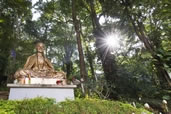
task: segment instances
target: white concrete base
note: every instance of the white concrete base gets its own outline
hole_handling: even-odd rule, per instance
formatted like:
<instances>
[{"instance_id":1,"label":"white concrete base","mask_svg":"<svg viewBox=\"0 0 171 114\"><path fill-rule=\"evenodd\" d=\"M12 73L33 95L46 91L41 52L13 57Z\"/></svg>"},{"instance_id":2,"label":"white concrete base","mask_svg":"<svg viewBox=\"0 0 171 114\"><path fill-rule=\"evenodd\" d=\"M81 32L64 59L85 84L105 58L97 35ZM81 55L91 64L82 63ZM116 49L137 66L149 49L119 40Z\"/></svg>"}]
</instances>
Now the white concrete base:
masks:
<instances>
[{"instance_id":1,"label":"white concrete base","mask_svg":"<svg viewBox=\"0 0 171 114\"><path fill-rule=\"evenodd\" d=\"M58 80L64 81L62 80L64 79L52 78L42 78L34 77L36 78L31 78L29 82L29 78L26 77L25 80L25 84L56 84Z\"/></svg>"},{"instance_id":2,"label":"white concrete base","mask_svg":"<svg viewBox=\"0 0 171 114\"><path fill-rule=\"evenodd\" d=\"M45 84L22 84L24 85L20 84L7 84L8 85L6 86L10 88L9 99L10 100L19 100L32 98L39 97L43 97L52 98L56 99L56 102L65 101L63 100L69 99L73 100L74 98L74 88L76 88L76 85L53 85L47 84L49 85Z\"/></svg>"}]
</instances>

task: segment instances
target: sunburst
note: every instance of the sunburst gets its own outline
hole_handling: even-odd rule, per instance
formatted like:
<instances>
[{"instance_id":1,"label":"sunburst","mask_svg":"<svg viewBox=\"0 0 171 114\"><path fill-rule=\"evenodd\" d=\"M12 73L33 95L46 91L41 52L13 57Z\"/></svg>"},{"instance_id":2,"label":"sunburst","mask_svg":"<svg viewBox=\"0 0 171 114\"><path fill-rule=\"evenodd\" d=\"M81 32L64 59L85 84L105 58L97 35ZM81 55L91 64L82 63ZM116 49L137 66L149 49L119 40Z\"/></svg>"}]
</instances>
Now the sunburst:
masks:
<instances>
[{"instance_id":1,"label":"sunburst","mask_svg":"<svg viewBox=\"0 0 171 114\"><path fill-rule=\"evenodd\" d=\"M102 51L103 55L102 56L103 60L105 60L106 56L108 53L112 54L120 47L119 34L115 33L109 33L105 34L105 35L106 36L98 38L98 43L97 47L98 45L97 49L98 48Z\"/></svg>"}]
</instances>

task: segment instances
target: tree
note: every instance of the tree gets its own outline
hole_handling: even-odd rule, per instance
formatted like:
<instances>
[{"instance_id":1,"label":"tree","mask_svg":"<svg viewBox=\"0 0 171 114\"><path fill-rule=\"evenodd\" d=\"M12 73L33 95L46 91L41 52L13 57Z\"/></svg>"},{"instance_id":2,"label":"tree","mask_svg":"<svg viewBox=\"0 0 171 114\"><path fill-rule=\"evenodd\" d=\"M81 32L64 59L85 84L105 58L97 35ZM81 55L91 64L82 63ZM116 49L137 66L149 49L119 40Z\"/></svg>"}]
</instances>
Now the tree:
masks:
<instances>
[{"instance_id":1,"label":"tree","mask_svg":"<svg viewBox=\"0 0 171 114\"><path fill-rule=\"evenodd\" d=\"M169 3L167 0L162 1L158 1L154 0L155 1L147 2L146 0L140 1L129 0L115 1L107 0L109 1L102 0L98 0L101 4L103 10L102 12L107 16L109 16L116 19L119 19L119 25L123 28L129 28L133 29L135 33L138 37L143 43L145 47L151 55L153 58L155 62L152 62L155 66L158 76L160 80L160 84L164 86L166 81L168 85L171 86L171 80L169 77L168 73L164 67L164 63L162 61L162 57L161 59L158 55L158 50L162 48L159 47L162 46L162 41L163 37L162 34L168 35L168 26L165 24L169 22L169 17L164 15L168 14L169 15L167 11L169 11ZM165 14L163 15L167 21L165 23L160 17L162 11L166 11ZM166 32L161 29L165 27ZM112 6L114 5L115 7Z\"/></svg>"},{"instance_id":2,"label":"tree","mask_svg":"<svg viewBox=\"0 0 171 114\"><path fill-rule=\"evenodd\" d=\"M77 18L76 1L74 0L72 0L72 17L75 30L76 34L78 49L79 53L80 65L80 74L83 79L86 80L87 76L85 65L84 57L82 48L81 37L80 24L78 19Z\"/></svg>"},{"instance_id":3,"label":"tree","mask_svg":"<svg viewBox=\"0 0 171 114\"><path fill-rule=\"evenodd\" d=\"M1 2L0 0L0 11L1 9L0 16L0 54L1 52L0 56L1 60L2 60L0 64L1 68L0 67L1 73L3 76L5 72L10 72L12 71L5 71L7 70L7 66L12 64L8 64L10 55L11 55L11 51L13 52L13 56L15 59L15 48L17 47L17 43L19 42L20 37L25 20L31 16L31 12L30 7L31 7L31 3L29 0L15 1L11 0L11 1L6 0L2 0ZM6 74L9 75L8 73Z\"/></svg>"},{"instance_id":4,"label":"tree","mask_svg":"<svg viewBox=\"0 0 171 114\"><path fill-rule=\"evenodd\" d=\"M98 50L98 53L102 62L103 69L104 71L105 77L109 85L112 85L113 82L113 85L116 80L117 78L117 69L116 62L114 57L111 53L111 49L110 51L109 47L102 47L103 44L104 46L104 40L106 37L105 29L100 25L99 21L100 15L98 18L97 16L95 6L95 4L98 5L98 1L90 0L91 1L87 1L87 3L89 6L90 7L89 10L88 10L91 16L92 22L94 33L94 35L96 39L96 46Z\"/></svg>"}]
</instances>

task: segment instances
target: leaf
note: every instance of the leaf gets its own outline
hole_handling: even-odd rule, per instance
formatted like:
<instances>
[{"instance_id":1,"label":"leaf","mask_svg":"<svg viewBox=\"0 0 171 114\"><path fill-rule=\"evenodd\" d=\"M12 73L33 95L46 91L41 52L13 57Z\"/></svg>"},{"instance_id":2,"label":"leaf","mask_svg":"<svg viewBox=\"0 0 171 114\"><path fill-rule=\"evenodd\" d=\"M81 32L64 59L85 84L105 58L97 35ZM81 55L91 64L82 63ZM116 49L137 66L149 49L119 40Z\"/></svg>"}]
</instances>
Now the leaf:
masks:
<instances>
[{"instance_id":1,"label":"leaf","mask_svg":"<svg viewBox=\"0 0 171 114\"><path fill-rule=\"evenodd\" d=\"M161 98L165 100L170 100L171 98L169 95L165 95Z\"/></svg>"},{"instance_id":2,"label":"leaf","mask_svg":"<svg viewBox=\"0 0 171 114\"><path fill-rule=\"evenodd\" d=\"M0 19L0 23L3 23L5 21L2 19Z\"/></svg>"},{"instance_id":3,"label":"leaf","mask_svg":"<svg viewBox=\"0 0 171 114\"><path fill-rule=\"evenodd\" d=\"M147 53L144 53L140 56L145 59L146 58L152 58L151 54L146 52Z\"/></svg>"}]
</instances>

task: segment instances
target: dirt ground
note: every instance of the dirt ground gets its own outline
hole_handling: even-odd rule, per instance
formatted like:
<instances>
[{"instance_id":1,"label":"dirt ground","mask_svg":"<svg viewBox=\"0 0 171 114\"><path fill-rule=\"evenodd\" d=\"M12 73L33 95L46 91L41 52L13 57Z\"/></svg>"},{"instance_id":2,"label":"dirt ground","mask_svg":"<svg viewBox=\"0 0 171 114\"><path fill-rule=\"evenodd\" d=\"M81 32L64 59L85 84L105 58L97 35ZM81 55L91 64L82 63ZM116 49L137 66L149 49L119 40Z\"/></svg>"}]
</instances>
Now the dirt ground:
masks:
<instances>
[{"instance_id":1,"label":"dirt ground","mask_svg":"<svg viewBox=\"0 0 171 114\"><path fill-rule=\"evenodd\" d=\"M9 92L7 91L0 91L0 99L7 100L8 98Z\"/></svg>"}]
</instances>

